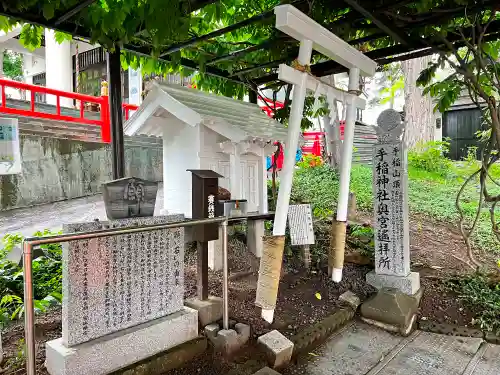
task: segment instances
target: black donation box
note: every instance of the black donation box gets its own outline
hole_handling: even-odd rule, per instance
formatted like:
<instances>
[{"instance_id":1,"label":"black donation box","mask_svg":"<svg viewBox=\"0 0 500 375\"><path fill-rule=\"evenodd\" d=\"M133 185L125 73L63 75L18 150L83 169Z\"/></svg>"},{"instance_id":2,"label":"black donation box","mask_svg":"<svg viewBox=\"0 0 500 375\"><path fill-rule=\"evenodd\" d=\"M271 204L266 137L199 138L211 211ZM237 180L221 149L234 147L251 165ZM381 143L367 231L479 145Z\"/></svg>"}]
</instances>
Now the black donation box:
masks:
<instances>
[{"instance_id":1,"label":"black donation box","mask_svg":"<svg viewBox=\"0 0 500 375\"><path fill-rule=\"evenodd\" d=\"M218 178L222 176L211 170L199 170L189 169L188 171L192 173L192 219L199 219L213 218L220 215L217 202L218 198ZM218 223L212 224L193 226L193 240L203 242L213 241L218 239Z\"/></svg>"}]
</instances>

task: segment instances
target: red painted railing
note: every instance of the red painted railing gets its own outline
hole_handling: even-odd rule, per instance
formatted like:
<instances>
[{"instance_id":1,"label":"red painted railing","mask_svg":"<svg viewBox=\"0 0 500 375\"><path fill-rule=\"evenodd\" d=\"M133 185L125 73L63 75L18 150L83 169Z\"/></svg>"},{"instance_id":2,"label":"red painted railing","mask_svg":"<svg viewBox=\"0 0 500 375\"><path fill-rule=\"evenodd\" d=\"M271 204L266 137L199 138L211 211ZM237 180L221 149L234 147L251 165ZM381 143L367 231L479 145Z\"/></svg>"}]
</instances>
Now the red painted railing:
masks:
<instances>
[{"instance_id":1,"label":"red painted railing","mask_svg":"<svg viewBox=\"0 0 500 375\"><path fill-rule=\"evenodd\" d=\"M140 107L138 106L133 104L123 103L122 105L124 112L125 120L128 120L130 117L130 111L135 111Z\"/></svg>"},{"instance_id":2,"label":"red painted railing","mask_svg":"<svg viewBox=\"0 0 500 375\"><path fill-rule=\"evenodd\" d=\"M110 119L109 114L109 100L108 96L97 97L73 92L68 92L47 88L43 86L33 85L6 79L0 79L1 97L0 113L25 116L58 121L63 121L101 127L101 139L103 143L111 143ZM30 92L30 109L15 108L7 106L6 89L7 87ZM37 104L44 104L36 102L36 94L53 95L56 99L56 114L45 112L37 108ZM65 98L74 100L78 103L79 109L79 116L62 115L61 110L61 98ZM98 119L85 118L85 103L97 104L100 109ZM137 105L124 103L122 104L126 121L130 116L130 111L134 111L138 109Z\"/></svg>"}]
</instances>

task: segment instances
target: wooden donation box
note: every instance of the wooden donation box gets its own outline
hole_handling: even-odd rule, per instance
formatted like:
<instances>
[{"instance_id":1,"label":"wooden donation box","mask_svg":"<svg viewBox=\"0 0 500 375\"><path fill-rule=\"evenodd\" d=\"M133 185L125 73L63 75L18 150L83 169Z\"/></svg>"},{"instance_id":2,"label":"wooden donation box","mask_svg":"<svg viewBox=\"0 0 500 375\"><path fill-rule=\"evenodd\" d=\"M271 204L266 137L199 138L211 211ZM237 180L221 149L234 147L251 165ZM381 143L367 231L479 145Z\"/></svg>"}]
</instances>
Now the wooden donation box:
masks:
<instances>
[{"instance_id":1,"label":"wooden donation box","mask_svg":"<svg viewBox=\"0 0 500 375\"><path fill-rule=\"evenodd\" d=\"M153 181L148 181L138 178L129 177L115 180L102 184L102 192L107 216L109 220L139 217L153 216L154 214L158 183Z\"/></svg>"},{"instance_id":2,"label":"wooden donation box","mask_svg":"<svg viewBox=\"0 0 500 375\"><path fill-rule=\"evenodd\" d=\"M220 215L217 202L218 192L218 178L222 176L211 170L199 170L189 169L188 171L192 173L192 219L200 219L213 218ZM216 240L219 238L218 223L199 225L193 227L193 240L201 242L206 242Z\"/></svg>"}]
</instances>

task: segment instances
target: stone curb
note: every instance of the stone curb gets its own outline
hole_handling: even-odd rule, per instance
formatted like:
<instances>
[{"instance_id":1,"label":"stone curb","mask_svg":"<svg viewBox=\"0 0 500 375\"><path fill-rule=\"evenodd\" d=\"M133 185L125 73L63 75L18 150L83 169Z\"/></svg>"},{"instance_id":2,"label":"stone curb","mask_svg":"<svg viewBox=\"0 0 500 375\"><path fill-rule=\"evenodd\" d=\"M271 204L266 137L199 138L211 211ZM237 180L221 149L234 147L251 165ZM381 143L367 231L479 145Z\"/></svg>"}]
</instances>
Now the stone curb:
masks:
<instances>
[{"instance_id":1,"label":"stone curb","mask_svg":"<svg viewBox=\"0 0 500 375\"><path fill-rule=\"evenodd\" d=\"M319 322L305 328L290 338L290 340L294 343L294 347L292 357L296 357L301 354L305 353L322 343L330 336L347 323L352 320L355 314L355 310L348 308L341 308L340 310L325 318Z\"/></svg>"},{"instance_id":2,"label":"stone curb","mask_svg":"<svg viewBox=\"0 0 500 375\"><path fill-rule=\"evenodd\" d=\"M453 336L470 337L479 338L483 338L487 342L493 344L500 344L500 337L492 332L485 331L478 329L474 328L462 327L462 326L445 323L441 323L435 322L428 320L418 320L418 329L428 332Z\"/></svg>"}]
</instances>

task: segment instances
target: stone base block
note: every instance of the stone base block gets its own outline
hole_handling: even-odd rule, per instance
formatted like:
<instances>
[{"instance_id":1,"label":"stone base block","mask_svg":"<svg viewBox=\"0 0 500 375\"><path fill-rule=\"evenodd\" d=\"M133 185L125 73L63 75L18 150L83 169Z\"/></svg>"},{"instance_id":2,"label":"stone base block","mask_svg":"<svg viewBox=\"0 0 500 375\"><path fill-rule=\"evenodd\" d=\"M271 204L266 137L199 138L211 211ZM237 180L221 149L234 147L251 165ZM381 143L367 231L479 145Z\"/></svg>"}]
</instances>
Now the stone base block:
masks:
<instances>
[{"instance_id":1,"label":"stone base block","mask_svg":"<svg viewBox=\"0 0 500 375\"><path fill-rule=\"evenodd\" d=\"M374 271L370 271L366 276L366 282L374 287L378 289L387 288L395 288L408 295L413 295L417 293L420 289L420 284L419 273L412 272L407 276L399 276L378 274Z\"/></svg>"},{"instance_id":2,"label":"stone base block","mask_svg":"<svg viewBox=\"0 0 500 375\"><path fill-rule=\"evenodd\" d=\"M272 369L268 367L266 367L254 373L253 375L280 375L279 373Z\"/></svg>"},{"instance_id":3,"label":"stone base block","mask_svg":"<svg viewBox=\"0 0 500 375\"><path fill-rule=\"evenodd\" d=\"M46 368L51 375L104 375L128 366L188 341L195 339L198 335L198 315L196 310L185 307L183 310L158 319L116 332L88 342L71 347L64 346L62 338L46 342Z\"/></svg>"},{"instance_id":4,"label":"stone base block","mask_svg":"<svg viewBox=\"0 0 500 375\"><path fill-rule=\"evenodd\" d=\"M195 339L177 346L165 352L160 353L152 357L131 365L124 369L122 369L112 373L111 375L160 375L180 367L190 362L205 352L208 347L208 341L206 337L200 336Z\"/></svg>"},{"instance_id":5,"label":"stone base block","mask_svg":"<svg viewBox=\"0 0 500 375\"><path fill-rule=\"evenodd\" d=\"M208 338L213 344L216 349L226 355L229 355L235 352L248 342L250 335L250 326L242 323L236 323L233 329L221 330L219 324L211 324L205 327L205 333Z\"/></svg>"},{"instance_id":6,"label":"stone base block","mask_svg":"<svg viewBox=\"0 0 500 375\"><path fill-rule=\"evenodd\" d=\"M257 341L259 345L263 348L267 356L269 365L273 368L278 368L282 367L286 365L290 362L293 352L294 343L276 330L272 331L259 337Z\"/></svg>"},{"instance_id":7,"label":"stone base block","mask_svg":"<svg viewBox=\"0 0 500 375\"><path fill-rule=\"evenodd\" d=\"M201 300L197 298L192 298L185 301L185 305L189 307L198 311L198 317L201 327L204 327L208 325L216 322L222 318L223 312L223 303L222 298L213 296L209 296L208 300Z\"/></svg>"},{"instance_id":8,"label":"stone base block","mask_svg":"<svg viewBox=\"0 0 500 375\"><path fill-rule=\"evenodd\" d=\"M361 314L363 321L377 326L388 331L400 333L404 336L409 335L415 325L416 319L416 315L422 293L417 293L413 296L409 296L394 288L383 288L378 292L376 296L361 305Z\"/></svg>"},{"instance_id":9,"label":"stone base block","mask_svg":"<svg viewBox=\"0 0 500 375\"><path fill-rule=\"evenodd\" d=\"M356 311L359 306L361 303L360 298L355 294L351 291L350 290L340 295L339 300L347 305L355 311Z\"/></svg>"}]
</instances>

